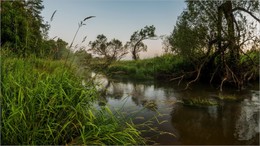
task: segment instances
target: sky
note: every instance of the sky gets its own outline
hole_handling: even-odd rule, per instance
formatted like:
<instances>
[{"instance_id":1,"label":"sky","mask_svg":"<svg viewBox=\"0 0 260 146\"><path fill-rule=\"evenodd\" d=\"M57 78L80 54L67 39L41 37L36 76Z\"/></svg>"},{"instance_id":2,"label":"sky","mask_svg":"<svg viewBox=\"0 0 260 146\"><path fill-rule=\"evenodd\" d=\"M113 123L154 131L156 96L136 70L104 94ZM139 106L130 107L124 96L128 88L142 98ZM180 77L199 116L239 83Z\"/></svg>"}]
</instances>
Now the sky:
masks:
<instances>
[{"instance_id":1,"label":"sky","mask_svg":"<svg viewBox=\"0 0 260 146\"><path fill-rule=\"evenodd\" d=\"M129 38L134 32L143 28L147 25L154 25L156 28L155 33L157 36L168 35L172 32L175 24L178 17L186 7L184 0L43 0L44 10L41 12L45 22L47 21L50 23L51 27L49 31L49 38L52 38L56 36L64 40L70 44L78 27L78 23L88 16L97 16L85 21L86 25L81 27L74 43L74 45L78 44L78 47L84 46L88 49L89 48L88 43L96 40L97 35L103 34L108 38L108 42L114 38L119 39L124 44L131 39ZM162 40L147 40L143 42L148 46L147 52L140 53L140 58L150 58L162 54ZM57 10L52 21L49 20L55 10ZM130 52L124 59L131 59L131 55ZM85 36L87 36L85 42L81 43Z\"/></svg>"}]
</instances>

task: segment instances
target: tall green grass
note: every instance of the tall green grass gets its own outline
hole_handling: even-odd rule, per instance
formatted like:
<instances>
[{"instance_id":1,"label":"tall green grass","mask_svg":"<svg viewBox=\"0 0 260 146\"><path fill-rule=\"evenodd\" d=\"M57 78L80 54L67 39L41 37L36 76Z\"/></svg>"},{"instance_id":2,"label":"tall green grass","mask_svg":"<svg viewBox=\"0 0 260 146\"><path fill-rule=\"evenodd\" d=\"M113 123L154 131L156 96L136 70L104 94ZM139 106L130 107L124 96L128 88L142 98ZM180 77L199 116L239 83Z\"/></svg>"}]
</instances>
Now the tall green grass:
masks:
<instances>
[{"instance_id":1,"label":"tall green grass","mask_svg":"<svg viewBox=\"0 0 260 146\"><path fill-rule=\"evenodd\" d=\"M144 144L144 139L141 138L140 134L129 121L123 121L119 116L119 120L111 113L109 109L97 110L92 106L93 102L98 98L98 93L92 83L87 83L83 86L81 83L81 79L74 74L75 67L64 67L64 61L51 61L34 58L28 59L24 59L1 57L1 110L2 108L1 117L1 144L5 145L10 144L15 145L19 144L47 145L70 144Z\"/></svg>"}]
</instances>

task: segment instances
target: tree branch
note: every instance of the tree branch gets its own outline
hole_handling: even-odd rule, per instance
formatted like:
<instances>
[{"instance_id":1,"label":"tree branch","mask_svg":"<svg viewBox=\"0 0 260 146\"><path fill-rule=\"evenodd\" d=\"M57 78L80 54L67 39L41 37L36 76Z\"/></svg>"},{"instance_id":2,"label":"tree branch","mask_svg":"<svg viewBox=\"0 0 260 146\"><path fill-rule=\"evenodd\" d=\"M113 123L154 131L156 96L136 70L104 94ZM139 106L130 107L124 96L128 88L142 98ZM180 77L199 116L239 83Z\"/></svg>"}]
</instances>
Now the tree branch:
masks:
<instances>
[{"instance_id":1,"label":"tree branch","mask_svg":"<svg viewBox=\"0 0 260 146\"><path fill-rule=\"evenodd\" d=\"M258 18L254 15L252 15L254 14L249 11L241 7L237 7L233 9L232 8L232 12L237 11L238 10L243 11L247 13L253 17L253 18L259 22L260 22L260 19Z\"/></svg>"}]
</instances>

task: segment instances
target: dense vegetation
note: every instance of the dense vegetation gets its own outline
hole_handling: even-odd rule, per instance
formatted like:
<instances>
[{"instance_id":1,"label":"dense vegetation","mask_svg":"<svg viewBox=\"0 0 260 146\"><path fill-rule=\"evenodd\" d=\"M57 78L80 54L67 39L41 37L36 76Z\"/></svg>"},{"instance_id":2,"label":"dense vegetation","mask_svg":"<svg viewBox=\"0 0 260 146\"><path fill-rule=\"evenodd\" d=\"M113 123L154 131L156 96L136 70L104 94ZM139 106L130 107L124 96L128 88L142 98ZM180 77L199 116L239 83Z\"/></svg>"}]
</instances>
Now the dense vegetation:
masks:
<instances>
[{"instance_id":1,"label":"dense vegetation","mask_svg":"<svg viewBox=\"0 0 260 146\"><path fill-rule=\"evenodd\" d=\"M195 71L191 71L197 69L194 66L194 62L191 62L191 60L186 59L180 55L166 54L161 56L153 58L134 61L121 61L112 63L105 71L105 73L111 76L119 78L133 78L143 80L150 80L152 79L168 81L178 81L179 83L184 80L188 81L196 77ZM251 81L257 81L259 78L259 71L257 67L251 68L249 64L253 61L254 63L259 64L260 51L254 51L249 51L245 54L241 56L241 60L240 58L239 64L244 65L246 70L252 72L251 77ZM202 82L208 82L207 78L202 77L200 80Z\"/></svg>"},{"instance_id":2,"label":"dense vegetation","mask_svg":"<svg viewBox=\"0 0 260 146\"><path fill-rule=\"evenodd\" d=\"M88 76L84 75L84 79L80 75L78 70L79 66L75 66L75 62L83 62L92 57L82 49L76 52L71 52L73 40L68 48L68 43L59 38L56 40L48 38L48 30L50 26L48 23L44 23L40 13L43 8L41 0L34 1L1 1L1 85L1 144L20 145L49 145L72 144L107 144L111 145L116 144L144 144L145 140L141 136L135 125L131 122L131 118L126 119L120 112L112 112L109 108L104 106L98 109L94 106L100 95L95 86ZM81 21L79 28L83 26L83 21ZM52 22L56 10L51 17ZM85 84L81 84L85 78ZM84 20L91 18L87 16Z\"/></svg>"},{"instance_id":3,"label":"dense vegetation","mask_svg":"<svg viewBox=\"0 0 260 146\"><path fill-rule=\"evenodd\" d=\"M131 122L124 120L122 115L118 116L113 114L108 108L104 107L104 109L99 111L92 106L99 95L92 83L87 81L83 87L80 77L75 75L74 68L64 67L64 61L51 61L34 58L26 59L8 58L2 57L1 74L1 106L2 110L1 115L1 129L2 135L1 144L42 144L46 145L55 144L127 144L143 144L144 142L139 133L133 126Z\"/></svg>"},{"instance_id":4,"label":"dense vegetation","mask_svg":"<svg viewBox=\"0 0 260 146\"><path fill-rule=\"evenodd\" d=\"M134 61L124 61L116 62L110 65L107 70L107 73L115 77L132 77L138 79L147 80L153 79L166 80L173 79L175 76L180 75L184 72L189 70L192 66L192 65L188 60L184 60L182 57L169 54L165 54L165 55L158 57L153 58Z\"/></svg>"},{"instance_id":5,"label":"dense vegetation","mask_svg":"<svg viewBox=\"0 0 260 146\"><path fill-rule=\"evenodd\" d=\"M33 54L34 56L44 58L61 59L66 57L66 54L70 51L66 47L68 43L63 40L59 38L56 40L48 38L48 31L50 27L49 23L51 22L54 16L52 16L50 22L44 22L41 13L44 7L42 4L42 0L36 0L34 1L1 1L1 49L7 50L18 57L23 57L23 58L31 56Z\"/></svg>"},{"instance_id":6,"label":"dense vegetation","mask_svg":"<svg viewBox=\"0 0 260 146\"><path fill-rule=\"evenodd\" d=\"M187 9L181 14L171 35L166 39L169 44L169 50L184 57L184 58L193 62L194 66L193 70L196 77L187 85L187 87L192 83L202 78L202 77L210 83L215 82L220 84L220 91L222 88L223 84L227 82L241 90L246 84L248 82L254 79L253 77L258 76L259 74L258 58L251 58L248 54L255 52L257 56L259 53L259 45L260 39L257 30L257 25L259 25L260 20L258 16L260 6L259 1L187 1Z\"/></svg>"}]
</instances>

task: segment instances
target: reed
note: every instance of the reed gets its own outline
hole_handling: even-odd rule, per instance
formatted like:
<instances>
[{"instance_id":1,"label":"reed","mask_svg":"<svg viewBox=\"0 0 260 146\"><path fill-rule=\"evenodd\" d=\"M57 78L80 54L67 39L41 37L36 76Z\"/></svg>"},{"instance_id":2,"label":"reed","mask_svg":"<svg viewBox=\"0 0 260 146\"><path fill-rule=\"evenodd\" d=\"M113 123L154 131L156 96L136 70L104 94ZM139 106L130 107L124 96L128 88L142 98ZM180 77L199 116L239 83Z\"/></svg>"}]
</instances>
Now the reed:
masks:
<instances>
[{"instance_id":1,"label":"reed","mask_svg":"<svg viewBox=\"0 0 260 146\"><path fill-rule=\"evenodd\" d=\"M88 82L83 86L80 79L74 73L73 68L64 67L64 61L51 61L34 58L22 59L1 57L1 106L2 110L1 115L1 131L2 135L1 144L5 145L10 144L15 145L20 144L41 145L78 144L144 144L144 140L141 138L140 133L136 130L131 122L122 120L122 116L118 118L107 108L100 110L95 109L92 105L99 95L93 84Z\"/></svg>"}]
</instances>

